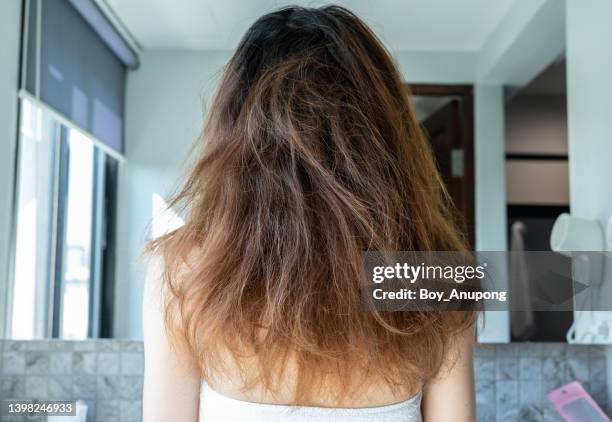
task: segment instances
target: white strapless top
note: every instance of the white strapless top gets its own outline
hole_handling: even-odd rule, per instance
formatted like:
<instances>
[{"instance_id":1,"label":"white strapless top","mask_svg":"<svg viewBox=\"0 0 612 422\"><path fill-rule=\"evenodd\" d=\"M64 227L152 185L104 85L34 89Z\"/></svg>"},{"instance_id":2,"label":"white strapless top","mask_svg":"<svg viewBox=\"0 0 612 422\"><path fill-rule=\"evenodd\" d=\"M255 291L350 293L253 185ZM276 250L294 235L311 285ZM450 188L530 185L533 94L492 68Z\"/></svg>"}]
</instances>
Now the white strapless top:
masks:
<instances>
[{"instance_id":1,"label":"white strapless top","mask_svg":"<svg viewBox=\"0 0 612 422\"><path fill-rule=\"evenodd\" d=\"M325 422L422 422L420 406L422 396L420 392L408 400L395 404L376 407L360 408L339 408L305 407L255 403L234 399L223 395L215 391L203 382L201 386L199 421L204 422L306 422L310 421Z\"/></svg>"}]
</instances>

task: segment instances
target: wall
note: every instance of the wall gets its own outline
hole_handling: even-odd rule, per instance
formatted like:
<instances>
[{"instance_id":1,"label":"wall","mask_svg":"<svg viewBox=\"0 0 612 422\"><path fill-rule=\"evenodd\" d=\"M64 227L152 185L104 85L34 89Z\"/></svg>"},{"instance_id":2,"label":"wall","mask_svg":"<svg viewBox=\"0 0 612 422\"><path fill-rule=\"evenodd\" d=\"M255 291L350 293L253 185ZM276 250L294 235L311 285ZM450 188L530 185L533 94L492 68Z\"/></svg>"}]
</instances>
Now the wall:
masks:
<instances>
[{"instance_id":1,"label":"wall","mask_svg":"<svg viewBox=\"0 0 612 422\"><path fill-rule=\"evenodd\" d=\"M139 338L143 335L140 318L143 276L143 265L138 259L146 240L152 213L152 203L154 193L166 199L176 186L176 182L180 177L191 146L200 133L204 111L204 106L211 96L222 67L229 58L229 53L220 52L164 51L147 51L142 54L140 68L128 75L126 106L126 161L120 168L119 180L115 308L115 335L120 338Z\"/></svg>"},{"instance_id":2,"label":"wall","mask_svg":"<svg viewBox=\"0 0 612 422\"><path fill-rule=\"evenodd\" d=\"M512 154L522 154L563 155L567 154L567 126L566 95L528 95L519 94L506 103L506 118L505 134L506 138L506 152Z\"/></svg>"},{"instance_id":3,"label":"wall","mask_svg":"<svg viewBox=\"0 0 612 422\"><path fill-rule=\"evenodd\" d=\"M504 251L507 246L505 225L501 230L499 224L505 224L506 214L505 207L505 175L503 170L505 158L504 115L504 100L502 86L478 84L475 89L475 155L476 249L482 251Z\"/></svg>"},{"instance_id":4,"label":"wall","mask_svg":"<svg viewBox=\"0 0 612 422\"><path fill-rule=\"evenodd\" d=\"M23 399L47 399L51 400L82 399L88 404L88 421L136 422L141 420L143 359L143 343L136 341L101 340L80 342L60 341L34 341L28 342L0 341L0 399L18 398ZM606 363L603 346L574 346L550 343L518 344L476 346L474 359L476 392L477 420L484 422L520 420L526 422L561 422L560 418L545 397L546 393L572 380L579 380L604 410L607 402Z\"/></svg>"},{"instance_id":5,"label":"wall","mask_svg":"<svg viewBox=\"0 0 612 422\"><path fill-rule=\"evenodd\" d=\"M566 0L532 0L518 2L512 7L480 49L477 60L477 79L482 82L518 86L522 86L530 82L547 66L564 53L565 15L564 5Z\"/></svg>"},{"instance_id":6,"label":"wall","mask_svg":"<svg viewBox=\"0 0 612 422\"><path fill-rule=\"evenodd\" d=\"M595 0L586 5L579 0L567 0L567 87L570 178L571 212L577 216L598 220L604 227L612 213L612 168L610 161L612 154L612 131L610 125L610 116L612 116L612 84L609 79L612 72L612 51L609 46L612 41L612 27L607 19L612 13L612 3L606 0Z\"/></svg>"},{"instance_id":7,"label":"wall","mask_svg":"<svg viewBox=\"0 0 612 422\"><path fill-rule=\"evenodd\" d=\"M0 338L3 337L5 325L5 310L8 274L10 230L13 200L14 172L17 132L17 111L18 99L17 95L18 85L21 8L21 1L1 1L0 6L0 311Z\"/></svg>"},{"instance_id":8,"label":"wall","mask_svg":"<svg viewBox=\"0 0 612 422\"><path fill-rule=\"evenodd\" d=\"M143 366L144 359L142 342L134 341L4 341L0 340L0 399L83 400L87 405L87 422L141 422ZM46 421L45 417L18 417L11 419L3 417L2 421L20 421L24 420L40 422Z\"/></svg>"},{"instance_id":9,"label":"wall","mask_svg":"<svg viewBox=\"0 0 612 422\"><path fill-rule=\"evenodd\" d=\"M606 0L592 0L587 6L581 0L567 0L566 6L567 20L567 82L569 153L570 159L570 212L577 216L598 221L605 228L612 213L612 166L610 162L612 155L612 132L609 121L612 114L612 85L609 78L612 73L612 53L609 47L612 42L612 27L607 19L612 13L612 3ZM608 336L594 340L612 343L609 332L612 325L612 312L599 312L594 315L576 314L578 336L595 329L608 327ZM612 347L608 347L608 379L612 379ZM600 297L609 297L612 293L612 283L607 283ZM612 268L606 268L605 280L612 280ZM608 245L609 251L612 245Z\"/></svg>"},{"instance_id":10,"label":"wall","mask_svg":"<svg viewBox=\"0 0 612 422\"><path fill-rule=\"evenodd\" d=\"M467 51L446 52L440 51L436 52L420 51L400 51L393 54L397 66L405 81L412 83L462 84L471 84L475 80L476 72L477 52Z\"/></svg>"},{"instance_id":11,"label":"wall","mask_svg":"<svg viewBox=\"0 0 612 422\"><path fill-rule=\"evenodd\" d=\"M506 154L549 156L567 156L567 119L565 95L537 95L521 93L507 102L505 110L505 130ZM553 205L568 206L569 200L568 159L540 160L511 158L506 160L506 195L508 204L527 205Z\"/></svg>"},{"instance_id":12,"label":"wall","mask_svg":"<svg viewBox=\"0 0 612 422\"><path fill-rule=\"evenodd\" d=\"M506 229L505 182L504 162L505 158L504 145L504 99L502 86L497 85L477 84L475 88L475 214L476 250L481 251L502 251L507 249ZM492 343L508 342L510 337L509 328L509 316L508 312L486 311L478 330L478 338L479 342ZM505 271L500 269L500 273L494 276L500 281L506 278Z\"/></svg>"},{"instance_id":13,"label":"wall","mask_svg":"<svg viewBox=\"0 0 612 422\"><path fill-rule=\"evenodd\" d=\"M547 393L577 379L605 412L608 401L608 387L606 377L606 367L605 346L574 346L562 343L515 343L499 345L483 345L475 347L475 373L477 420L489 422L494 421L550 422L563 421L545 397Z\"/></svg>"}]
</instances>

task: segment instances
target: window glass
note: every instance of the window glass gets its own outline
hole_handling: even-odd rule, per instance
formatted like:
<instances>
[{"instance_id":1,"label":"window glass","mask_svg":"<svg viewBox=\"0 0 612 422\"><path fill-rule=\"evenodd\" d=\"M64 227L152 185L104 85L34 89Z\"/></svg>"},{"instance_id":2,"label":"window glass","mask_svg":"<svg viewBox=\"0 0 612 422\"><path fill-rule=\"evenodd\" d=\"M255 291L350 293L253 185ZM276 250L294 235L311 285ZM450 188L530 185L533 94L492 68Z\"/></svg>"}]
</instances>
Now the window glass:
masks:
<instances>
[{"instance_id":1,"label":"window glass","mask_svg":"<svg viewBox=\"0 0 612 422\"><path fill-rule=\"evenodd\" d=\"M68 339L87 338L89 313L89 296L92 277L92 242L94 198L94 147L91 140L76 130L68 130L68 159L61 164L68 166L66 183L65 202L65 232L63 246L63 255L61 289L61 320L60 337Z\"/></svg>"},{"instance_id":2,"label":"window glass","mask_svg":"<svg viewBox=\"0 0 612 422\"><path fill-rule=\"evenodd\" d=\"M56 337L67 339L82 339L100 334L102 279L101 275L104 264L107 229L104 221L109 203L104 196L114 191L113 183L105 184L105 169L112 160L101 151L94 141L81 131L63 125L43 106L38 106L32 101L23 98L21 103L16 214L13 275L9 296L10 337L17 339Z\"/></svg>"},{"instance_id":3,"label":"window glass","mask_svg":"<svg viewBox=\"0 0 612 422\"><path fill-rule=\"evenodd\" d=\"M17 217L15 245L14 278L11 307L12 312L11 325L12 337L16 339L29 339L43 336L47 329L48 282L51 270L52 255L53 197L55 185L55 175L54 168L56 144L57 124L31 102L24 100L21 105L21 116L18 173L19 190L15 212Z\"/></svg>"}]
</instances>

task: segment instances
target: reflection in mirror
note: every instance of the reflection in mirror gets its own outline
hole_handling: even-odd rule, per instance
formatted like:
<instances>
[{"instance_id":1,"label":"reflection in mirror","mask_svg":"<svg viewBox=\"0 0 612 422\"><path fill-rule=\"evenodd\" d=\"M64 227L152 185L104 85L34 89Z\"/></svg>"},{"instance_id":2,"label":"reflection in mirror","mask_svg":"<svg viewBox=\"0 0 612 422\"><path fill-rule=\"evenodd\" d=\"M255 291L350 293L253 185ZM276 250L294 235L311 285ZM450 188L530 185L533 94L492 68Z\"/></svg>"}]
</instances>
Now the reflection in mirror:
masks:
<instances>
[{"instance_id":1,"label":"reflection in mirror","mask_svg":"<svg viewBox=\"0 0 612 422\"><path fill-rule=\"evenodd\" d=\"M17 221L15 229L15 242L13 282L9 287L8 315L9 337L19 339L43 338L47 332L47 309L50 272L49 260L51 253L51 228L53 216L53 188L57 125L49 116L27 99L21 102L21 122L19 134L20 150L18 168L19 191L15 210Z\"/></svg>"},{"instance_id":2,"label":"reflection in mirror","mask_svg":"<svg viewBox=\"0 0 612 422\"><path fill-rule=\"evenodd\" d=\"M60 120L48 109L25 98L21 102L21 123L19 141L19 150L13 278L8 303L9 337L16 339L33 339L50 337L68 339L82 339L99 336L101 328L101 301L105 286L104 259L110 227L105 221L112 203L106 196L115 189L107 180L112 180L106 171L113 172L112 158L107 155L84 133Z\"/></svg>"},{"instance_id":3,"label":"reflection in mirror","mask_svg":"<svg viewBox=\"0 0 612 422\"><path fill-rule=\"evenodd\" d=\"M430 85L414 84L409 87L413 94L411 98L415 113L428 138L441 175L453 203L459 215L461 227L470 247L474 248L475 233L474 222L474 172L473 149L474 145L473 120L473 87L469 85Z\"/></svg>"},{"instance_id":4,"label":"reflection in mirror","mask_svg":"<svg viewBox=\"0 0 612 422\"><path fill-rule=\"evenodd\" d=\"M184 220L179 216L177 212L170 208L160 194L154 193L152 196L152 200L151 233L151 238L155 239L180 227L184 224Z\"/></svg>"},{"instance_id":5,"label":"reflection in mirror","mask_svg":"<svg viewBox=\"0 0 612 422\"><path fill-rule=\"evenodd\" d=\"M68 141L69 161L65 197L63 203L65 220L60 223L64 228L62 246L58 245L56 260L56 264L61 264L61 272L59 276L59 283L55 287L59 289L59 295L53 295L59 298L59 304L60 314L58 332L58 337L69 339L79 339L87 337L89 322L89 300L93 279L96 275L93 267L92 252L93 228L95 216L93 212L95 183L94 176L94 148L92 143L84 136L74 130L69 130Z\"/></svg>"},{"instance_id":6,"label":"reflection in mirror","mask_svg":"<svg viewBox=\"0 0 612 422\"><path fill-rule=\"evenodd\" d=\"M161 19L170 12L183 22L180 29L155 25L156 20L132 13L121 1L109 1L107 5L144 44L139 68L123 62L120 76L130 75L117 98L126 104L117 133L125 134L128 150L112 154L102 146L88 106L95 103L81 80L68 81L69 72L57 63L43 70L42 86L62 79L75 84L56 98L42 98L33 90L36 65L29 61L20 98L20 121L10 267L5 334L12 339L114 337L141 338L140 304L143 273L137 262L146 240L162 235L182 224L181 215L167 208L167 195L183 173L191 146L202 124L200 99L208 102L216 89L217 78L248 24L267 10L261 5L212 4L194 3L194 9L216 36L201 36L202 24L185 18L192 14L167 2L146 12ZM448 13L443 16L424 1L386 7L371 7L362 2L347 2L347 6L365 19L389 47L411 92L415 111L428 137L450 196L463 219L470 246L476 250L478 238L484 250L549 250L550 229L556 217L570 208L569 187L567 80L566 66L580 67L582 62L568 54L565 44L565 8L551 2L539 10L519 7L509 0L481 7L475 2L468 5L444 2ZM511 320L487 318L493 334L487 341L564 341L575 320L571 311L515 315ZM444 25L405 25L405 16L420 16L419 22L444 20ZM130 152L119 181L117 157ZM216 7L236 13L210 14ZM515 284L509 288L524 293L530 290ZM573 172L585 186L584 171ZM467 7L472 13L449 13ZM42 40L51 40L53 34L42 33ZM59 105L52 107L47 104L64 99ZM576 111L593 103L586 100ZM85 132L76 127L86 121ZM32 44L22 46L32 54Z\"/></svg>"},{"instance_id":7,"label":"reflection in mirror","mask_svg":"<svg viewBox=\"0 0 612 422\"><path fill-rule=\"evenodd\" d=\"M506 88L505 115L506 178L506 192L508 223L508 249L514 252L531 251L550 251L550 236L555 219L561 214L569 211L569 193L565 60L559 59L554 62L526 86L519 89L510 87ZM574 318L572 310L541 312L534 311L512 312L511 321L511 341L546 341L565 342ZM521 267L522 263L516 260L510 263L510 294L526 302L533 300L528 293L533 286L524 285L519 274L530 269ZM571 265L568 259L567 266Z\"/></svg>"}]
</instances>

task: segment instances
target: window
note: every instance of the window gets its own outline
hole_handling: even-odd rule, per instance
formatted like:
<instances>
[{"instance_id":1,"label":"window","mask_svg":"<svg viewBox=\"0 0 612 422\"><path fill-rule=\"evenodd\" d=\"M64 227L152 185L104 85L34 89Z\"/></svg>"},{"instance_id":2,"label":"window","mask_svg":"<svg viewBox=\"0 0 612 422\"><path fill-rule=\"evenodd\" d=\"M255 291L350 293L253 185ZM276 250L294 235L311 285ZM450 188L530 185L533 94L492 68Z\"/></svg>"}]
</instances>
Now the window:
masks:
<instances>
[{"instance_id":1,"label":"window","mask_svg":"<svg viewBox=\"0 0 612 422\"><path fill-rule=\"evenodd\" d=\"M108 224L108 216L112 213L116 166L115 160L101 150L93 140L78 129L66 125L43 106L24 98L21 103L21 125L20 129L15 239L15 253L11 302L12 307L10 329L12 338L26 339L48 337L71 339L98 337L101 331L101 303L105 285L111 282L112 269L105 265L105 250L108 246L107 239L112 233L112 224Z\"/></svg>"},{"instance_id":2,"label":"window","mask_svg":"<svg viewBox=\"0 0 612 422\"><path fill-rule=\"evenodd\" d=\"M22 36L19 90L20 110L16 196L14 207L13 242L7 313L9 338L24 339L55 337L69 339L112 336L114 253L114 228L118 159L122 160L124 147L124 101L127 70L138 65L138 56L93 1L59 1L23 0Z\"/></svg>"},{"instance_id":3,"label":"window","mask_svg":"<svg viewBox=\"0 0 612 422\"><path fill-rule=\"evenodd\" d=\"M44 336L46 331L46 318L45 311L47 307L50 272L53 208L55 145L55 136L58 129L57 124L29 101L22 101L21 106L21 124L20 129L18 174L19 186L16 208L17 223L16 228L15 254L12 289L10 328L11 337L22 339L36 338Z\"/></svg>"}]
</instances>

